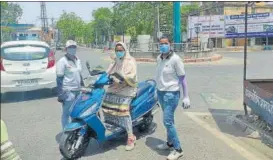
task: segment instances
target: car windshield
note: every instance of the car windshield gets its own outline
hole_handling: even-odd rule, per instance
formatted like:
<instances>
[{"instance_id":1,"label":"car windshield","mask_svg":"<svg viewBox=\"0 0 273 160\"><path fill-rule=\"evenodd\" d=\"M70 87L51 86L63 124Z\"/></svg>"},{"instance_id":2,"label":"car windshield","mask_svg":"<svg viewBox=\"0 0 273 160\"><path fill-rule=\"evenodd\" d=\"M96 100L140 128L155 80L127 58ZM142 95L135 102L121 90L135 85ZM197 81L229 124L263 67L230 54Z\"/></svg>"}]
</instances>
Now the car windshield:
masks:
<instances>
[{"instance_id":1,"label":"car windshield","mask_svg":"<svg viewBox=\"0 0 273 160\"><path fill-rule=\"evenodd\" d=\"M1 52L1 56L3 59L10 60L18 61L23 60L37 60L42 59L46 57L47 57L49 50L48 48L40 46L13 46L11 47L3 48Z\"/></svg>"}]
</instances>

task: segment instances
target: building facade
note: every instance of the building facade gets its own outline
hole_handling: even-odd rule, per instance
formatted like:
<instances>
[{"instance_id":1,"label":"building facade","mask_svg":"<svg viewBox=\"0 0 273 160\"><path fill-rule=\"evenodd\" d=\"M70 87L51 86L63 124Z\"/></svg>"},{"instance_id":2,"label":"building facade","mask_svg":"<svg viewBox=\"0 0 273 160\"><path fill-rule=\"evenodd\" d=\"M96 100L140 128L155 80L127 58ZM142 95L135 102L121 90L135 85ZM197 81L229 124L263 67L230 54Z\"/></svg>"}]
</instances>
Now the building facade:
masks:
<instances>
[{"instance_id":1,"label":"building facade","mask_svg":"<svg viewBox=\"0 0 273 160\"><path fill-rule=\"evenodd\" d=\"M7 38L8 36L7 40L22 40L26 39L27 35L26 33L28 29L32 28L33 26L34 28L34 24L8 24L4 25L1 25L1 28L9 28L9 32L5 33L0 32L2 33L0 34L6 34Z\"/></svg>"},{"instance_id":2,"label":"building facade","mask_svg":"<svg viewBox=\"0 0 273 160\"><path fill-rule=\"evenodd\" d=\"M199 4L201 4L199 16L221 15L227 16L236 15L244 15L245 13L245 6L246 2L242 2L238 1L236 2L203 2ZM225 37L212 37L214 38L210 38L218 48L222 48L236 46L244 46L245 41L244 38L240 37L229 38ZM270 13L273 13L273 3L262 2L254 4L248 6L248 14ZM248 38L248 45L254 46L273 45L273 37L269 36L269 37L265 35L262 34L256 37L252 37ZM263 26L268 26L272 28L272 26L271 22L269 22Z\"/></svg>"}]
</instances>

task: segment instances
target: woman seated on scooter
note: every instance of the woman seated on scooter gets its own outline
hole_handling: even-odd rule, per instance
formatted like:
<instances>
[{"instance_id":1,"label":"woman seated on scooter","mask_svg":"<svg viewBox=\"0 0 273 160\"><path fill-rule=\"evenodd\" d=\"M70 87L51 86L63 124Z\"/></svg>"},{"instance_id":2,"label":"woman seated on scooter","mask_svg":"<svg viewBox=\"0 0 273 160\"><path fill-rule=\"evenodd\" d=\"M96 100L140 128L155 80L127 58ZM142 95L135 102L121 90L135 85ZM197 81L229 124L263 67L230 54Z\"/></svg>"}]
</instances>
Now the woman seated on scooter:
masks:
<instances>
[{"instance_id":1,"label":"woman seated on scooter","mask_svg":"<svg viewBox=\"0 0 273 160\"><path fill-rule=\"evenodd\" d=\"M132 100L136 95L137 87L137 73L136 68L137 68L135 59L131 56L125 44L121 42L118 42L115 47L115 51L116 55L114 63L111 64L107 72L109 74L117 73L123 77L125 81L121 81L114 77L114 81L112 85L110 85L107 91L104 101L103 105L103 109L105 120L113 123L126 129L128 136L127 144L125 148L128 151L133 149L135 145L136 138L133 133L132 120L130 114L130 104Z\"/></svg>"}]
</instances>

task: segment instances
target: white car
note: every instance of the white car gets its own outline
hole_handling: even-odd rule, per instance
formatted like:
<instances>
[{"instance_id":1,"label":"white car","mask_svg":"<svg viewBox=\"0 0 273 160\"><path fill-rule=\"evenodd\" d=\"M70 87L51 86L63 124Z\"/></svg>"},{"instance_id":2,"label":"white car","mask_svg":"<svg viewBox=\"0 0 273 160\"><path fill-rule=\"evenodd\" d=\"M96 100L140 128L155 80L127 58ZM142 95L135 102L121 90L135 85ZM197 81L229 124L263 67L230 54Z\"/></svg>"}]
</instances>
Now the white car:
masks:
<instances>
[{"instance_id":1,"label":"white car","mask_svg":"<svg viewBox=\"0 0 273 160\"><path fill-rule=\"evenodd\" d=\"M30 91L47 88L52 89L56 89L56 66L55 55L47 43L40 41L11 41L9 42L4 42L1 46L1 62L0 66L1 72L1 93L11 92L15 92Z\"/></svg>"}]
</instances>

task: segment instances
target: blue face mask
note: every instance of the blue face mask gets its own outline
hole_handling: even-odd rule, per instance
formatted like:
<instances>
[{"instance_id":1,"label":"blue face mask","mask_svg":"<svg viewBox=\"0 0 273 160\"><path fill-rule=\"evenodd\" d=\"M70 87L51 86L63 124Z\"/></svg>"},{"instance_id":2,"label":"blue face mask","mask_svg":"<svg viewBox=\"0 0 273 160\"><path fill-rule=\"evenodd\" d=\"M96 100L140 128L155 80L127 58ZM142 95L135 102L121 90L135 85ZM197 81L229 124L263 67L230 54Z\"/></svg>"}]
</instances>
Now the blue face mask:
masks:
<instances>
[{"instance_id":1,"label":"blue face mask","mask_svg":"<svg viewBox=\"0 0 273 160\"><path fill-rule=\"evenodd\" d=\"M116 56L117 58L121 58L125 56L125 52L123 51L118 51L117 53L116 51Z\"/></svg>"},{"instance_id":2,"label":"blue face mask","mask_svg":"<svg viewBox=\"0 0 273 160\"><path fill-rule=\"evenodd\" d=\"M167 44L164 44L160 45L160 53L164 54L168 54L170 50L170 46Z\"/></svg>"},{"instance_id":3,"label":"blue face mask","mask_svg":"<svg viewBox=\"0 0 273 160\"><path fill-rule=\"evenodd\" d=\"M67 53L71 55L75 55L76 53L76 48L67 48Z\"/></svg>"}]
</instances>

